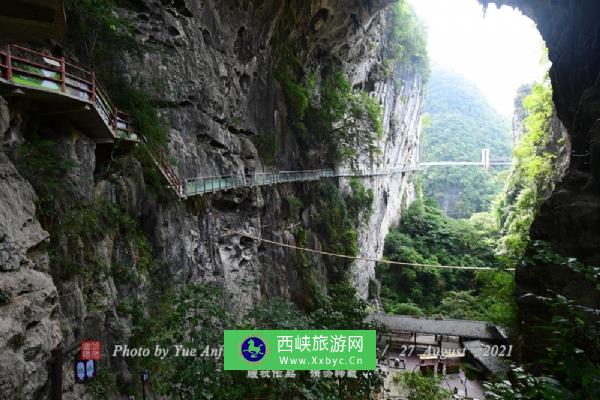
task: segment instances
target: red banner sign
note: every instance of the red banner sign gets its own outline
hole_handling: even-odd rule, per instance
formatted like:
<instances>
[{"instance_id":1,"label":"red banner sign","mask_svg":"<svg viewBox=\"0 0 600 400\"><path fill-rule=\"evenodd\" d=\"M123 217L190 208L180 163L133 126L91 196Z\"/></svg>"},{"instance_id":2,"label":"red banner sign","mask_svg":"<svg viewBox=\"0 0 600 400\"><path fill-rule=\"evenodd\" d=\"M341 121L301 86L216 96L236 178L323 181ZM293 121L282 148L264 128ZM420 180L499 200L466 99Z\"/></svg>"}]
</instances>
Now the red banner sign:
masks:
<instances>
[{"instance_id":1,"label":"red banner sign","mask_svg":"<svg viewBox=\"0 0 600 400\"><path fill-rule=\"evenodd\" d=\"M80 343L80 360L94 360L98 361L101 357L101 342L93 340L87 340Z\"/></svg>"}]
</instances>

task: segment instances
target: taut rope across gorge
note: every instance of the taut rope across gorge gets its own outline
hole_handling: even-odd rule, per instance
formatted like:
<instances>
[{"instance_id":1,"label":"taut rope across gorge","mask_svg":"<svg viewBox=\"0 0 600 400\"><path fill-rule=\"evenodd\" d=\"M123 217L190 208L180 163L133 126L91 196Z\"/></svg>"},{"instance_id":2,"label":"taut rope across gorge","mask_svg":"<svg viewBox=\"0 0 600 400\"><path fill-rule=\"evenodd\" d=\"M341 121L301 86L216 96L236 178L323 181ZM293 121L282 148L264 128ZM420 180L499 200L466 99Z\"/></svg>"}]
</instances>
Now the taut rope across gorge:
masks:
<instances>
[{"instance_id":1,"label":"taut rope across gorge","mask_svg":"<svg viewBox=\"0 0 600 400\"><path fill-rule=\"evenodd\" d=\"M410 267L422 267L443 269L464 270L485 270L503 272L516 270L514 268L502 269L487 267L452 266L446 265L441 265L401 262L382 259L377 259L362 257L351 256L321 251L313 249L291 245L266 239L251 235L247 233L231 230L226 228L222 228L226 233L220 236L237 235L272 245L294 249L322 255L348 259L365 261Z\"/></svg>"}]
</instances>

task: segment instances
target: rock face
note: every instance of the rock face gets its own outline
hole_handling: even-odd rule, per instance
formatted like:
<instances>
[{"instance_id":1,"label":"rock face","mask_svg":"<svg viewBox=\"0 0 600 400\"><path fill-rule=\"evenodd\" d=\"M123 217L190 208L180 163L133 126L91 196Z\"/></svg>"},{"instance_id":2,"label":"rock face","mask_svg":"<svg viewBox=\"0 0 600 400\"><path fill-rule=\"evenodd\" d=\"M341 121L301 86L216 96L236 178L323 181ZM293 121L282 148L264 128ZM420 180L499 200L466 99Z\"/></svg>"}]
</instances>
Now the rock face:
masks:
<instances>
[{"instance_id":1,"label":"rock face","mask_svg":"<svg viewBox=\"0 0 600 400\"><path fill-rule=\"evenodd\" d=\"M58 345L62 339L58 316L58 297L57 290L48 270L48 256L45 248L49 237L48 233L43 230L36 218L36 194L28 181L21 176L4 152L0 152L0 399L29 399L40 398L48 377L46 365L50 355L50 351ZM0 133L9 134L10 124L19 124L15 121L11 121L6 102L0 98ZM10 129L18 129L14 125Z\"/></svg>"},{"instance_id":2,"label":"rock face","mask_svg":"<svg viewBox=\"0 0 600 400\"><path fill-rule=\"evenodd\" d=\"M561 1L549 2L538 0L480 0L482 4L492 3L509 5L520 9L535 21L547 45L552 66L550 73L553 89L553 97L558 116L567 129L572 145L570 165L565 177L542 207L531 228L531 238L550 242L554 250L565 257L576 258L587 265L600 266L600 223L598 209L600 202L600 126L597 122L600 117L600 42L596 39L600 23L597 18L600 12L600 3L589 0L578 2ZM561 268L555 265L541 263L534 266L518 269L516 279L520 294L532 293L539 296L546 296L550 290L563 295L582 305L595 309L600 309L600 300L585 288L592 284L583 275L567 268ZM530 328L534 317L547 318L543 306L527 297L520 304L525 360L534 362L543 352L544 345Z\"/></svg>"},{"instance_id":3,"label":"rock face","mask_svg":"<svg viewBox=\"0 0 600 400\"><path fill-rule=\"evenodd\" d=\"M141 40L158 46L156 52L145 53L142 65L128 65L126 69L138 72L144 80L160 79L163 85L160 95L164 100L161 114L172 126L169 137L170 154L176 159L180 175L184 177L219 175L252 171L301 169L298 159L302 149L284 126L286 111L274 74L275 54L270 42L287 6L273 2L259 2L244 6L226 2L198 8L188 3L180 3L180 8L158 6L156 2L144 1L138 12L131 13ZM274 265L262 266L260 252L281 259L286 253L249 241L226 237L216 244L207 241L224 227L266 235L275 240L293 239L293 232L279 222L282 218L281 199L298 192L296 188L280 188L236 194L221 194L209 199L207 207L211 215L199 215L194 228L192 222L184 228L162 233L160 247L165 249L164 258L178 262L178 273L188 277L209 277L223 282L230 298L242 302L241 310L260 299L265 290L271 294L291 294L296 290L294 272ZM307 34L306 51L316 64L342 66L353 87L369 88L384 106L386 139L379 143L385 155L381 167L416 161L422 94L422 77L407 71L398 71L394 78L381 78L382 60L372 43L383 43L386 21L383 8L393 2L327 1L312 1L300 10L308 24L293 27L291 36ZM401 207L412 200L412 187L407 177L396 177L378 178L368 183L375 191L374 213L370 221L360 232L361 255L374 258L381 256L387 227L398 220ZM275 132L278 149L273 167L264 166L251 139L269 132ZM374 275L372 263L357 263L352 267L360 295L366 298L369 281ZM269 288L255 279L266 274L271 278ZM258 226L262 223L271 225L266 232ZM317 233L311 240L317 244L320 240ZM187 238L203 237L204 242ZM255 282L240 287L239 282Z\"/></svg>"},{"instance_id":4,"label":"rock face","mask_svg":"<svg viewBox=\"0 0 600 400\"><path fill-rule=\"evenodd\" d=\"M422 78L406 71L397 71L396 79L402 83L400 87L384 82L377 85L375 92L385 106L384 124L387 128L386 136L381 146L383 150L383 166L388 168L405 164L417 164L419 155L420 118L423 104L423 85ZM372 259L382 259L385 238L390 227L399 223L402 210L406 208L414 199L414 189L410 174L403 174L384 177L375 177L363 182L365 186L372 189L374 194L373 213L369 220L359 231L359 255ZM375 271L375 262L367 261L355 261L352 266L352 272L359 295L365 299L372 298L377 300L378 294L377 290L369 292L369 285L374 283Z\"/></svg>"},{"instance_id":5,"label":"rock face","mask_svg":"<svg viewBox=\"0 0 600 400\"><path fill-rule=\"evenodd\" d=\"M162 261L161 270L175 283L210 283L224 288L224 303L235 316L265 299L280 297L302 305L306 290L291 251L227 233L226 228L296 245L295 228L301 222L307 225L316 212L315 204L306 203L299 215L290 214L288 203L291 197L310 198L311 184L293 184L218 193L182 203L166 193L151 193L145 185L143 168L130 152L114 152L94 143L67 122L40 117L35 104L13 99L0 104L0 130L3 148L0 159L0 366L8 369L0 371L0 399L45 399L49 395L48 364L51 349L69 346L90 335L103 341L105 351L117 343L128 343L132 334L132 316L122 308L133 300L144 304L152 295L148 272L138 265L141 251L137 241L141 235L149 240L154 258ZM125 77L142 81L158 102L160 115L169 125L168 149L182 178L253 171L302 169L298 157L304 150L286 127L286 105L274 72L276 62L273 34L290 8L286 1L174 1L140 0L121 12L131 18L137 39L145 45L143 57L119 60L114 65ZM313 1L300 4L297 19L291 22L291 36L305 39L306 51L317 66L341 66L353 87L366 89L383 104L385 138L381 140L382 168L416 161L422 97L422 77L408 69L399 69L394 77L385 77L376 44L382 43L385 29L385 7L393 1ZM64 187L58 202L62 210L78 217L73 221L65 221L50 235L39 226L43 219L34 204L45 182L22 178L27 167L19 163L19 147L25 140L49 136L57 143L59 154L73 166L59 178ZM408 176L371 178L365 185L374 191L374 212L359 232L360 255L379 258L387 228L398 221L400 209L411 201L414 192ZM265 166L253 142L256 137L274 132L278 146L273 166ZM374 265L358 262L351 268L360 296L367 298ZM74 386L72 374L65 373L64 399L92 399L79 384ZM111 358L108 366L122 384L132 380L124 359ZM315 280L324 287L328 279L328 260L312 257ZM321 249L322 232L307 231L306 246ZM101 218L114 218L118 229L99 229L93 225ZM138 221L140 231L131 241L128 218ZM116 216L108 205L117 204L127 217ZM128 277L119 276L125 265L132 271Z\"/></svg>"},{"instance_id":6,"label":"rock face","mask_svg":"<svg viewBox=\"0 0 600 400\"><path fill-rule=\"evenodd\" d=\"M517 94L515 98L514 105L514 111L512 123L512 136L513 148L524 133L525 133L526 129L524 125L524 121L527 116L527 111L523 105L523 101L529 94L533 88L533 84L524 84L517 89Z\"/></svg>"}]
</instances>

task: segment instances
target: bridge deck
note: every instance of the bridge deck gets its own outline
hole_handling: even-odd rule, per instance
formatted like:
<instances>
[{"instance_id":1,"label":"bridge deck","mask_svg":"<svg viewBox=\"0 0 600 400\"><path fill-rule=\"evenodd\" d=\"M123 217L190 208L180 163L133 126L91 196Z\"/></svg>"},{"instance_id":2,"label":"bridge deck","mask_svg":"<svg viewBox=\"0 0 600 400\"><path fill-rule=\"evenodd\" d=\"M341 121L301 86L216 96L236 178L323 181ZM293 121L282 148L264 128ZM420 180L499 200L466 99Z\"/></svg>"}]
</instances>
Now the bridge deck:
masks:
<instances>
[{"instance_id":1,"label":"bridge deck","mask_svg":"<svg viewBox=\"0 0 600 400\"><path fill-rule=\"evenodd\" d=\"M415 165L407 165L405 166L377 170L371 169L360 169L356 170L348 169L334 169L302 171L283 171L271 173L262 173L251 175L235 175L215 177L201 177L186 180L185 187L185 195L186 197L226 190L251 187L271 185L290 182L300 182L313 181L326 178L347 177L364 177L400 174L415 171L421 169Z\"/></svg>"},{"instance_id":2,"label":"bridge deck","mask_svg":"<svg viewBox=\"0 0 600 400\"><path fill-rule=\"evenodd\" d=\"M465 161L440 161L438 162L425 162L418 164L422 167L427 168L425 167L448 166L479 166L483 167L487 164L479 161L475 162ZM498 161L493 161L488 163L487 165L492 166L504 166L511 165L512 162L509 160L500 160Z\"/></svg>"}]
</instances>

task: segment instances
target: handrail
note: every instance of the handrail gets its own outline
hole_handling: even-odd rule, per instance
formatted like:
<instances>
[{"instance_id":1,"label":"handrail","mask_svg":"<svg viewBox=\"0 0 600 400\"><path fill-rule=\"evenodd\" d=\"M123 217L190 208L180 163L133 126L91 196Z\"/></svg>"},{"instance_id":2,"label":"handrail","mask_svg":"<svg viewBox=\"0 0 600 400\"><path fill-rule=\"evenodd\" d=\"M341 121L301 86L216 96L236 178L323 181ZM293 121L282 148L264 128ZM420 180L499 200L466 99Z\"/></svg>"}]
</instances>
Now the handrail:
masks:
<instances>
[{"instance_id":1,"label":"handrail","mask_svg":"<svg viewBox=\"0 0 600 400\"><path fill-rule=\"evenodd\" d=\"M157 166L169 183L171 188L175 191L179 198L183 198L186 197L185 189L183 183L164 155L162 151L142 136L142 139L144 147L147 151L153 161Z\"/></svg>"},{"instance_id":2,"label":"handrail","mask_svg":"<svg viewBox=\"0 0 600 400\"><path fill-rule=\"evenodd\" d=\"M277 184L287 182L300 182L311 181L323 178L364 177L403 174L409 172L419 171L431 166L444 166L448 164L444 163L434 162L431 163L405 164L384 169L365 168L359 169L342 168L334 169L325 169L297 171L260 172L252 174L237 174L218 176L207 176L185 179L185 197L193 196L225 190ZM462 165L483 165L479 162L453 162L447 162ZM502 165L506 165L506 162L497 162L491 164Z\"/></svg>"},{"instance_id":3,"label":"handrail","mask_svg":"<svg viewBox=\"0 0 600 400\"><path fill-rule=\"evenodd\" d=\"M68 72L65 73L66 77L67 77L73 80L79 81L79 82L91 85L94 82L86 80L76 75L74 75Z\"/></svg>"},{"instance_id":4,"label":"handrail","mask_svg":"<svg viewBox=\"0 0 600 400\"><path fill-rule=\"evenodd\" d=\"M29 84L39 90L59 91L68 96L75 96L80 100L90 102L96 109L110 129L114 138L121 138L121 132L125 132L128 137L132 138L133 128L129 114L118 109L105 94L95 77L95 73L87 70L82 67L67 61L63 58L59 58L14 44L6 46L6 51L0 51L0 55L4 62L0 64L0 77L13 82L16 76L35 78L41 81L56 84L56 87L47 87L33 82ZM33 71L19 67L32 67Z\"/></svg>"},{"instance_id":5,"label":"handrail","mask_svg":"<svg viewBox=\"0 0 600 400\"><path fill-rule=\"evenodd\" d=\"M12 55L11 57L11 61L15 60L20 63L25 64L27 64L35 67L40 68L54 72L59 73L61 72L60 68L54 66L50 66L46 65L33 61Z\"/></svg>"},{"instance_id":6,"label":"handrail","mask_svg":"<svg viewBox=\"0 0 600 400\"><path fill-rule=\"evenodd\" d=\"M67 61L65 61L65 65L67 65L74 68L75 69L79 70L79 71L91 76L93 76L93 73L89 71L88 71L81 67L75 64L70 63Z\"/></svg>"},{"instance_id":7,"label":"handrail","mask_svg":"<svg viewBox=\"0 0 600 400\"><path fill-rule=\"evenodd\" d=\"M105 92L103 88L97 80L95 80L96 92L96 93L104 98L104 100L111 109L116 109L116 108L112 103L108 97L108 96L105 95Z\"/></svg>"},{"instance_id":8,"label":"handrail","mask_svg":"<svg viewBox=\"0 0 600 400\"><path fill-rule=\"evenodd\" d=\"M134 136L133 126L130 114L115 107L97 80L95 73L67 61L63 57L59 58L17 45L8 45L3 52L0 48L0 78L12 82L30 87L37 90L57 92L90 103L109 129L113 138L118 139L123 138L123 133L131 140ZM160 149L154 146L140 135L149 154L153 161L180 198L185 197L183 183Z\"/></svg>"},{"instance_id":9,"label":"handrail","mask_svg":"<svg viewBox=\"0 0 600 400\"><path fill-rule=\"evenodd\" d=\"M60 58L55 57L49 54L45 54L19 45L13 44L9 46L11 47L28 53L39 55L56 61L60 61Z\"/></svg>"}]
</instances>

